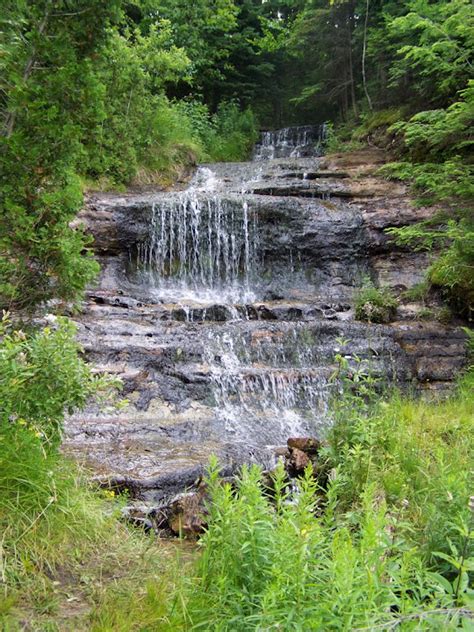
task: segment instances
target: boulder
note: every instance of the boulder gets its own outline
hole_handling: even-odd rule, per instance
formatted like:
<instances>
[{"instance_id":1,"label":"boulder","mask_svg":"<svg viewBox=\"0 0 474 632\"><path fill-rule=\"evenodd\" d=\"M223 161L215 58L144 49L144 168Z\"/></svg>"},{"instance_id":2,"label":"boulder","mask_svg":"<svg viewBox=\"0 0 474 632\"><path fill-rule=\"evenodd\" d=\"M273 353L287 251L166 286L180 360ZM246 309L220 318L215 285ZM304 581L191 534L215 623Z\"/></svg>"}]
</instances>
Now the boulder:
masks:
<instances>
[{"instance_id":1,"label":"boulder","mask_svg":"<svg viewBox=\"0 0 474 632\"><path fill-rule=\"evenodd\" d=\"M182 535L193 538L197 537L203 530L206 525L206 514L205 503L207 495L205 486L202 487L196 491L178 494L171 502L170 507L170 514L168 520L168 525L173 532L178 535Z\"/></svg>"},{"instance_id":2,"label":"boulder","mask_svg":"<svg viewBox=\"0 0 474 632\"><path fill-rule=\"evenodd\" d=\"M292 450L296 449L303 452L307 454L317 454L321 446L321 443L318 439L310 437L292 437L287 440L288 449L289 448Z\"/></svg>"},{"instance_id":3,"label":"boulder","mask_svg":"<svg viewBox=\"0 0 474 632\"><path fill-rule=\"evenodd\" d=\"M303 473L305 469L311 462L310 458L308 454L297 448L293 448L291 451L290 457L288 462L289 466L290 472L295 475Z\"/></svg>"}]
</instances>

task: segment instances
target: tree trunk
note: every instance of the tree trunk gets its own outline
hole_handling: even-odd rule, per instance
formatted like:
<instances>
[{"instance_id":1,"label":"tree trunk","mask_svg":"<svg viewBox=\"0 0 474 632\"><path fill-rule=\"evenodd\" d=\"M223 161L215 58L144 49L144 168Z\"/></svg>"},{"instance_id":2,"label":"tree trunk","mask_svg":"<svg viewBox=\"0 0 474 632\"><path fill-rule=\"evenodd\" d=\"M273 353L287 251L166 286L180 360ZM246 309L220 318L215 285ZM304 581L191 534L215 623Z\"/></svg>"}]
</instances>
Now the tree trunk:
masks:
<instances>
[{"instance_id":1,"label":"tree trunk","mask_svg":"<svg viewBox=\"0 0 474 632\"><path fill-rule=\"evenodd\" d=\"M364 27L363 47L362 56L362 75L364 92L369 106L369 110L373 111L373 107L372 102L370 96L368 92L366 78L366 65L367 39L367 32L369 12L370 0L366 0L366 11Z\"/></svg>"},{"instance_id":2,"label":"tree trunk","mask_svg":"<svg viewBox=\"0 0 474 632\"><path fill-rule=\"evenodd\" d=\"M352 106L354 117L357 118L358 116L358 111L356 99L355 88L354 74L353 67L352 42L352 30L351 28L352 20L351 18L348 27L348 61L349 75L351 94Z\"/></svg>"}]
</instances>

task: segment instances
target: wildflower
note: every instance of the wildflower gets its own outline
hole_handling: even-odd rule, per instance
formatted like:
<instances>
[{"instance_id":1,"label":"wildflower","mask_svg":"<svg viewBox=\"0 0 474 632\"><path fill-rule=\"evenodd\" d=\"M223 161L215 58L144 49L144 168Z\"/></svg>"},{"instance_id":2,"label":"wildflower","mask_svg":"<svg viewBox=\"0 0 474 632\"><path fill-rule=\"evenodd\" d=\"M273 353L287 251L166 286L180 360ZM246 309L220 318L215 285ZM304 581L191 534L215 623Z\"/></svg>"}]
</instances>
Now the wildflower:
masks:
<instances>
[{"instance_id":1,"label":"wildflower","mask_svg":"<svg viewBox=\"0 0 474 632\"><path fill-rule=\"evenodd\" d=\"M24 352L20 352L17 357L17 360L20 364L25 365L27 360L26 354Z\"/></svg>"}]
</instances>

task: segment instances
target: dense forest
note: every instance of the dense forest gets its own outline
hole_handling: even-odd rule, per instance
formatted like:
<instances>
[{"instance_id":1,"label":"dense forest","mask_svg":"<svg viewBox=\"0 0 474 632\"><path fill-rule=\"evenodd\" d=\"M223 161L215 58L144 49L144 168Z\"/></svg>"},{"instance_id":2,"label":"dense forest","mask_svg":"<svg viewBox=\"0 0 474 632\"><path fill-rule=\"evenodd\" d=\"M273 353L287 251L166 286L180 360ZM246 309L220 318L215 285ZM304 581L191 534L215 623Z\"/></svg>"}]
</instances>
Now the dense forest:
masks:
<instances>
[{"instance_id":1,"label":"dense forest","mask_svg":"<svg viewBox=\"0 0 474 632\"><path fill-rule=\"evenodd\" d=\"M452 396L437 404L381 391L366 374L351 373L340 354L341 395L333 402L335 425L323 450L324 466L319 478L307 468L297 503L290 499L278 469L269 495L258 468L245 469L234 486L220 484L215 461L208 474L211 499L209 525L196 554L161 545L117 519L124 502L112 491L91 489L83 472L59 454L64 417L95 397L101 406L117 405L118 380L100 375L83 360L72 323L63 316L78 310L85 290L99 273L89 237L75 219L90 192L165 189L187 180L198 163L247 160L261 131L303 124L326 124L326 152L348 152L369 146L384 149L389 159L377 175L409 185L415 205L435 205L439 212L428 220L389 230L396 243L410 250L434 252L421 293L435 287L472 342L474 299L473 129L474 117L474 12L471 0L3 0L0 8L0 308L4 313L0 325L0 630L278 630L472 629L473 609L472 419L472 367L464 372ZM68 586L65 597L57 595L61 582ZM47 323L38 320L42 311L50 312ZM89 604L82 613L74 602Z\"/></svg>"}]
</instances>

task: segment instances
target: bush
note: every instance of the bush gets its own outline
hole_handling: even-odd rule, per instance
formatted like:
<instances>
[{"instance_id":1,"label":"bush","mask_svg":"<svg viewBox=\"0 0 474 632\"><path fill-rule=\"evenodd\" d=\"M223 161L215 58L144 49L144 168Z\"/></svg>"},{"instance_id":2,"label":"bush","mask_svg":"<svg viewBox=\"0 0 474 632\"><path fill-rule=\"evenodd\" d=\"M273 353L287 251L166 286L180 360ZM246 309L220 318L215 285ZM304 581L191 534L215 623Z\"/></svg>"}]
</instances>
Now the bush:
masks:
<instances>
[{"instance_id":1,"label":"bush","mask_svg":"<svg viewBox=\"0 0 474 632\"><path fill-rule=\"evenodd\" d=\"M411 184L417 197L417 204L432 204L438 202L443 202L455 206L462 200L469 200L474 195L473 176L473 167L457 157L439 163L430 162L418 164L414 164L410 162L397 162L389 163L378 170L379 174L388 178L407 182Z\"/></svg>"},{"instance_id":2,"label":"bush","mask_svg":"<svg viewBox=\"0 0 474 632\"><path fill-rule=\"evenodd\" d=\"M352 138L356 141L369 141L378 145L387 145L393 137L393 134L388 134L388 129L404 117L404 108L389 108L368 114L362 117L364 121L352 132Z\"/></svg>"},{"instance_id":3,"label":"bush","mask_svg":"<svg viewBox=\"0 0 474 632\"><path fill-rule=\"evenodd\" d=\"M190 122L196 139L202 147L204 159L208 161L238 161L247 159L258 137L257 124L255 117L251 109L241 110L235 102L222 102L219 106L216 113L211 115L207 107L198 101L184 100L176 103L177 109L183 113Z\"/></svg>"},{"instance_id":4,"label":"bush","mask_svg":"<svg viewBox=\"0 0 474 632\"><path fill-rule=\"evenodd\" d=\"M257 125L255 117L251 109L241 110L234 102L225 102L220 104L216 113L212 118L214 131L205 141L207 151L211 159L215 161L239 161L248 158L258 137Z\"/></svg>"},{"instance_id":5,"label":"bush","mask_svg":"<svg viewBox=\"0 0 474 632\"><path fill-rule=\"evenodd\" d=\"M14 329L5 313L0 328L0 524L8 535L6 542L6 556L16 551L7 549L9 542L17 543L21 533L28 533L38 521L49 514L49 510L58 500L59 487L56 475L58 460L58 449L61 438L64 415L84 406L89 398L100 393L107 399L111 396L116 382L93 374L90 367L79 357L79 347L74 338L75 327L67 320L50 316L51 326L26 334L21 330Z\"/></svg>"},{"instance_id":6,"label":"bush","mask_svg":"<svg viewBox=\"0 0 474 632\"><path fill-rule=\"evenodd\" d=\"M386 323L391 321L394 315L398 304L398 300L394 297L388 288L377 288L371 283L366 281L355 297L355 316L357 320L365 321L373 323Z\"/></svg>"},{"instance_id":7,"label":"bush","mask_svg":"<svg viewBox=\"0 0 474 632\"><path fill-rule=\"evenodd\" d=\"M462 383L456 396L441 405L406 399L396 394L388 399L379 399L368 408L364 401L346 395L324 453L319 459L329 479L321 489L310 466L298 483L298 492L293 496L281 463L277 468L270 491L264 482L259 467L244 468L234 487L219 480L217 462L212 461L209 476L209 526L201 541L202 552L194 573L178 589L179 595L168 622L170 629L258 630L267 629L335 630L392 628L411 620L418 629L456 629L463 615L455 607L469 602L467 563L461 561L469 530L469 475L471 463L473 404L472 376ZM152 599L142 607L145 613L154 608Z\"/></svg>"},{"instance_id":8,"label":"bush","mask_svg":"<svg viewBox=\"0 0 474 632\"><path fill-rule=\"evenodd\" d=\"M27 335L21 330L15 330L5 312L0 325L0 429L2 434L28 431L37 438L43 449L49 452L56 449L61 439L62 423L65 412L71 413L75 409L83 407L90 397L100 391L106 396L111 395L111 389L116 383L107 378L94 375L89 365L79 357L80 347L75 340L75 326L66 319L48 315L51 325Z\"/></svg>"},{"instance_id":9,"label":"bush","mask_svg":"<svg viewBox=\"0 0 474 632\"><path fill-rule=\"evenodd\" d=\"M0 323L0 531L2 535L2 555L0 567L7 595L16 593L15 584L35 580L37 586L49 580L43 572L52 572L54 565L60 562L64 544L73 541L77 551L84 550L99 530L102 535L110 526L110 518L99 510L100 502L86 488L74 465L69 463L58 453L64 415L84 406L91 396L110 399L117 385L115 381L94 375L91 369L79 356L80 348L75 339L75 327L66 319L49 316L49 325L40 330L23 331L14 327L5 313Z\"/></svg>"},{"instance_id":10,"label":"bush","mask_svg":"<svg viewBox=\"0 0 474 632\"><path fill-rule=\"evenodd\" d=\"M441 252L427 270L427 278L432 285L440 287L456 312L471 320L474 309L474 276L472 272L474 265L474 223L470 211L458 212L454 219L441 215L430 220L401 228L391 228L386 231L395 237L396 243L400 245L409 245L416 250L424 250L433 251L437 253Z\"/></svg>"}]
</instances>

